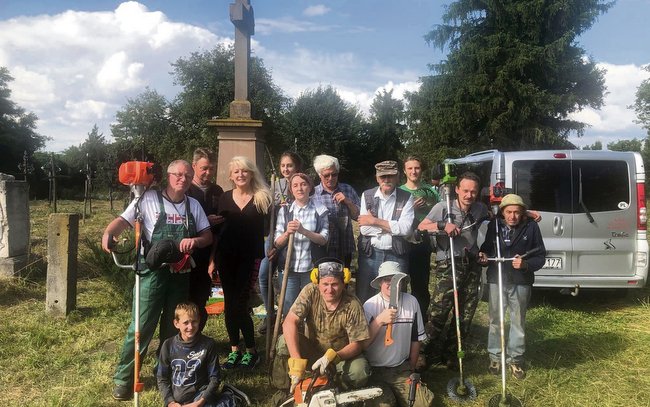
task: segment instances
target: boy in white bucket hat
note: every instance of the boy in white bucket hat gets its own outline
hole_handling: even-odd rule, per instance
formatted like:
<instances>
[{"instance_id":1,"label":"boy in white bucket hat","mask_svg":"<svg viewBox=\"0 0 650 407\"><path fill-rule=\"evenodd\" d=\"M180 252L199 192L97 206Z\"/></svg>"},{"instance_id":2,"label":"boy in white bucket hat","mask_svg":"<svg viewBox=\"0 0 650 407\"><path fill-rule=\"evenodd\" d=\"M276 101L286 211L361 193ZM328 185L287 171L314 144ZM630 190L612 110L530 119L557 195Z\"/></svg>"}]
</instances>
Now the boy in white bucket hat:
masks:
<instances>
[{"instance_id":1,"label":"boy in white bucket hat","mask_svg":"<svg viewBox=\"0 0 650 407\"><path fill-rule=\"evenodd\" d=\"M421 344L426 337L422 316L418 302L415 297L405 292L400 292L397 308L391 308L391 282L394 276L401 276L400 285L409 281L409 276L401 271L401 265L394 261L386 261L379 266L378 275L370 284L373 288L378 289L379 293L367 300L363 307L369 326L370 338L366 343L365 355L372 368L371 383L379 385L385 390L381 400L388 405L409 406L409 377L415 370ZM421 382L417 387L414 406L421 407L431 406L435 395ZM390 323L391 329L390 336L393 344L386 345L386 333ZM391 390L396 400L387 392L387 387Z\"/></svg>"}]
</instances>

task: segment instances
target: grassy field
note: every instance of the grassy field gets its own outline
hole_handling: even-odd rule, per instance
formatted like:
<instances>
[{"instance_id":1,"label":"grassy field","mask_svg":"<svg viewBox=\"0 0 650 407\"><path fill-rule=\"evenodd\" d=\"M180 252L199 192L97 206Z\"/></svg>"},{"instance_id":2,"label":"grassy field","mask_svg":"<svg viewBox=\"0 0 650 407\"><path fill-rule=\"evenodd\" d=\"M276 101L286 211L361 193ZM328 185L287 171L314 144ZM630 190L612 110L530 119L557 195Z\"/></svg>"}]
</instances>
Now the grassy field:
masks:
<instances>
[{"instance_id":1,"label":"grassy field","mask_svg":"<svg viewBox=\"0 0 650 407\"><path fill-rule=\"evenodd\" d=\"M111 213L107 202L94 202L94 214L80 225L78 298L77 309L66 318L54 318L45 313L45 261L36 259L19 279L0 280L0 317L4 322L0 327L0 392L3 406L127 406L132 402L116 402L111 399L112 376L124 332L129 322L132 275L113 266L110 258L99 250L99 241L103 228L118 212ZM508 380L508 390L527 406L650 406L650 289L626 292L583 290L578 297L562 296L554 292L536 291L527 317L529 376L523 381ZM477 401L461 404L467 406L484 406L493 395L500 393L500 377L487 374L486 335L486 308L483 302L477 312L471 340L465 344L468 351L466 366L467 377L479 391ZM225 379L248 393L258 406L264 406L274 391L268 384L265 365L253 373L229 372ZM32 253L45 256L48 208L47 202L32 202L31 223ZM436 395L435 406L461 406L447 397L446 384L456 374L442 367L433 367L422 375ZM142 371L146 389L141 398L141 406L162 406L152 373L153 359L148 355ZM211 316L205 333L217 339L225 358L228 349L222 316ZM82 212L82 202L59 202L59 212ZM258 343L263 352L264 338L260 336Z\"/></svg>"}]
</instances>

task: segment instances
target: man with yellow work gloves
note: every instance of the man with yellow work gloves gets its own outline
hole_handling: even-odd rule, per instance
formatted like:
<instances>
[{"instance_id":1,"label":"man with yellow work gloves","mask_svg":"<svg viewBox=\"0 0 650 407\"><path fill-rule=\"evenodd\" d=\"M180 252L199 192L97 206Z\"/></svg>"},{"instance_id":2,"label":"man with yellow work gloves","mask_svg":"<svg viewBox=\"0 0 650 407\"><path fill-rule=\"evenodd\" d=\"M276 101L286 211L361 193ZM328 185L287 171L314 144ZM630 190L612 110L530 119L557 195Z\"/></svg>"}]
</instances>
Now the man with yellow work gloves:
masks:
<instances>
[{"instance_id":1,"label":"man with yellow work gloves","mask_svg":"<svg viewBox=\"0 0 650 407\"><path fill-rule=\"evenodd\" d=\"M289 390L291 394L295 387L302 379L309 363L315 375L325 375L329 366L336 370L335 383L343 389L357 388L366 385L370 372L370 367L367 360L362 356L363 342L370 337L362 305L356 297L347 292L346 285L350 277L348 269L344 267L342 262L334 258L322 258L314 270L311 277L312 283L305 286L292 306L283 323L283 334L278 341L271 376L273 385L283 391Z\"/></svg>"}]
</instances>

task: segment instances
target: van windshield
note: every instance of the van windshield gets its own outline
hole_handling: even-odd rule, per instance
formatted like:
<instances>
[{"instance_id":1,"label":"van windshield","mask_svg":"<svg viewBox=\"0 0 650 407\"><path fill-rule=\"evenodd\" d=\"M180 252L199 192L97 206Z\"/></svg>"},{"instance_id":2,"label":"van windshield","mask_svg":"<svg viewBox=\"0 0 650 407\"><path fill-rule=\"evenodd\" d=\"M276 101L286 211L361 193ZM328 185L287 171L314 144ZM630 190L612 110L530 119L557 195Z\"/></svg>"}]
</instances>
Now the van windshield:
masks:
<instances>
[{"instance_id":1,"label":"van windshield","mask_svg":"<svg viewBox=\"0 0 650 407\"><path fill-rule=\"evenodd\" d=\"M579 201L578 195L580 179L578 174L582 173L582 196L584 204L592 213L599 212L620 210L619 203L624 202L629 205L630 199L628 168L626 161L584 160L565 161L551 160L522 160L513 162L513 191L518 194L536 210L560 213L581 213L585 211Z\"/></svg>"}]
</instances>

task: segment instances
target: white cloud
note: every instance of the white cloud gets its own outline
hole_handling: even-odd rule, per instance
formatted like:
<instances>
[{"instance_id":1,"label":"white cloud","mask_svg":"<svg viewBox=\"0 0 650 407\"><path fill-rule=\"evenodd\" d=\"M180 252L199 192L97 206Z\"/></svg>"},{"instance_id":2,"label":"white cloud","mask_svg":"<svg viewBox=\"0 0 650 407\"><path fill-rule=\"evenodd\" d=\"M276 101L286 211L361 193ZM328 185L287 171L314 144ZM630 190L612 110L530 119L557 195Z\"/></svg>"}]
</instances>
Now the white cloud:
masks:
<instances>
[{"instance_id":1,"label":"white cloud","mask_svg":"<svg viewBox=\"0 0 650 407\"><path fill-rule=\"evenodd\" d=\"M601 141L604 147L610 142L626 139L638 138L643 139L648 134L638 124L634 123L636 116L634 110L627 107L634 103L636 90L642 81L650 76L640 65L617 65L609 63L599 63L598 66L606 70L605 82L607 89L604 98L604 106L598 110L587 108L570 116L589 125L583 138L571 137L570 141L579 146L591 145L596 141Z\"/></svg>"},{"instance_id":2,"label":"white cloud","mask_svg":"<svg viewBox=\"0 0 650 407\"><path fill-rule=\"evenodd\" d=\"M139 77L144 67L144 63L133 62L129 62L127 54L123 51L119 51L111 56L106 60L97 74L97 83L100 89L107 93L118 91L125 91L142 86L145 82Z\"/></svg>"},{"instance_id":3,"label":"white cloud","mask_svg":"<svg viewBox=\"0 0 650 407\"><path fill-rule=\"evenodd\" d=\"M599 63L598 66L606 70L605 81L607 89L605 94L603 107L598 110L587 108L580 112L575 113L572 117L590 125L592 131L611 133L638 128L634 121L636 117L634 110L627 108L634 103L636 91L640 83L650 75L647 71L643 70L641 66L631 65L616 65L608 63Z\"/></svg>"},{"instance_id":4,"label":"white cloud","mask_svg":"<svg viewBox=\"0 0 650 407\"><path fill-rule=\"evenodd\" d=\"M321 32L330 31L335 28L334 26L317 24L306 20L299 20L289 17L278 19L274 19L260 18L255 20L255 28L256 34L267 35L278 32L283 33L317 32Z\"/></svg>"},{"instance_id":5,"label":"white cloud","mask_svg":"<svg viewBox=\"0 0 650 407\"><path fill-rule=\"evenodd\" d=\"M211 49L224 39L201 27L169 21L163 13L149 10L139 2L129 1L121 4L113 11L91 12L67 11L53 15L24 16L0 21L0 66L6 66L15 80L9 84L12 90L12 99L26 110L38 114L39 133L54 138L45 146L49 150L59 151L69 146L80 144L96 122L105 135L110 136L110 125L115 113L129 98L141 93L147 85L171 99L179 91L172 83L170 62L186 56L193 51Z\"/></svg>"},{"instance_id":6,"label":"white cloud","mask_svg":"<svg viewBox=\"0 0 650 407\"><path fill-rule=\"evenodd\" d=\"M327 14L331 9L322 4L318 4L318 5L311 6L307 8L303 11L303 15L311 17L316 16L321 16Z\"/></svg>"}]
</instances>

